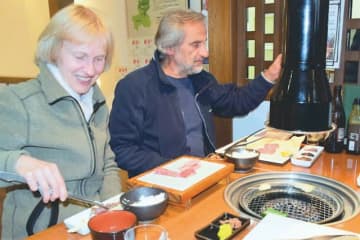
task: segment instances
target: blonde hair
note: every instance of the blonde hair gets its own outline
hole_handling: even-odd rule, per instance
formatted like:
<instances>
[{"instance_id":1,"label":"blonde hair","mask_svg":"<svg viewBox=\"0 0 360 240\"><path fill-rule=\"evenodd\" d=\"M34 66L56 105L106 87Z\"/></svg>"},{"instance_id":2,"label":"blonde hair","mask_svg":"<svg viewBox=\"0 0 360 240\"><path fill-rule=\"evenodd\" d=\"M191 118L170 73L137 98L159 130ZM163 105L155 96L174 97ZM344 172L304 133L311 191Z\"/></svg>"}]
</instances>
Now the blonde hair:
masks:
<instances>
[{"instance_id":1,"label":"blonde hair","mask_svg":"<svg viewBox=\"0 0 360 240\"><path fill-rule=\"evenodd\" d=\"M165 54L165 49L177 46L181 44L184 38L184 31L183 26L188 23L199 22L205 22L205 16L200 13L187 9L186 10L182 9L177 9L168 12L164 15L159 24L157 32L155 36L155 44L157 48L161 53Z\"/></svg>"},{"instance_id":2,"label":"blonde hair","mask_svg":"<svg viewBox=\"0 0 360 240\"><path fill-rule=\"evenodd\" d=\"M114 49L114 45L112 33L104 24L98 15L91 9L81 5L72 4L60 10L53 16L48 24L39 37L37 48L35 55L35 61L38 66L40 62L51 63L55 63L58 52L62 45L63 41L69 41L81 44L90 42L94 40L102 40L106 51L106 55L105 68L108 69L111 64Z\"/></svg>"}]
</instances>

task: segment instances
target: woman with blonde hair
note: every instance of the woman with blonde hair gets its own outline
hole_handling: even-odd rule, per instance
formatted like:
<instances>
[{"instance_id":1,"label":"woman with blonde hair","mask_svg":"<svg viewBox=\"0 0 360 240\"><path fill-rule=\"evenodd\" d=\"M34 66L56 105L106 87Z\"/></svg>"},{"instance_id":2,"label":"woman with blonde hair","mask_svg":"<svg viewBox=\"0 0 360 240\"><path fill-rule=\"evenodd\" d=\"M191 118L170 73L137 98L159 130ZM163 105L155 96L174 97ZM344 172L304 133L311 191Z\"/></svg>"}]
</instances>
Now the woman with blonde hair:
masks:
<instances>
[{"instance_id":1,"label":"woman with blonde hair","mask_svg":"<svg viewBox=\"0 0 360 240\"><path fill-rule=\"evenodd\" d=\"M103 200L121 192L121 185L113 153L109 147L108 120L108 111L104 97L96 83L100 75L110 66L113 52L113 41L112 34L93 10L80 5L71 5L56 13L39 37L35 59L40 71L36 78L22 83L5 87L0 89L0 170L22 176L26 184L11 183L0 180L0 187L5 187L7 193L4 201L2 219L2 239L19 239L44 229L83 209L67 199L69 193L94 200Z\"/></svg>"}]
</instances>

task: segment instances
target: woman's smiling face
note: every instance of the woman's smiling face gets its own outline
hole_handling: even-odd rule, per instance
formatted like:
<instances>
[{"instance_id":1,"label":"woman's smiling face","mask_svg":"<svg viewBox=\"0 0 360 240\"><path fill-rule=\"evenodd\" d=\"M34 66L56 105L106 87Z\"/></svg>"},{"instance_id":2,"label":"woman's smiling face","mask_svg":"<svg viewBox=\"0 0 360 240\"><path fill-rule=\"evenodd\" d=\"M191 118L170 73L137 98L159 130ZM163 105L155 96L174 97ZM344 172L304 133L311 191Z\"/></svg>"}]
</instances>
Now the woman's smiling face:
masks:
<instances>
[{"instance_id":1,"label":"woman's smiling face","mask_svg":"<svg viewBox=\"0 0 360 240\"><path fill-rule=\"evenodd\" d=\"M103 41L98 40L87 43L79 44L72 42L68 41L64 41L62 45L57 54L56 64L59 69L61 74L64 79L74 91L80 95L87 93L95 83L99 76L104 72L106 60L106 52L105 45Z\"/></svg>"}]
</instances>

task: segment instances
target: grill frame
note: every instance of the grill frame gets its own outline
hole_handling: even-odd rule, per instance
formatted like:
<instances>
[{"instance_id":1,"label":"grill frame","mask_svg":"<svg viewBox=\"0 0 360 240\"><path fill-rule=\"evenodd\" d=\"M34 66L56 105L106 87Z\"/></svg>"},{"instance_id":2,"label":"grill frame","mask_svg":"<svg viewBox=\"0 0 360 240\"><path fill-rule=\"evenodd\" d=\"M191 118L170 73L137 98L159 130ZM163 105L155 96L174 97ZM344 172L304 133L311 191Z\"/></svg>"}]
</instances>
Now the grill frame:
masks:
<instances>
[{"instance_id":1,"label":"grill frame","mask_svg":"<svg viewBox=\"0 0 360 240\"><path fill-rule=\"evenodd\" d=\"M333 196L340 205L342 210L340 215L337 210L334 216L318 223L325 224L332 224L344 221L354 216L360 212L360 197L358 193L348 186L335 180L321 176L297 172L268 172L264 173L257 173L240 178L229 184L224 191L224 198L228 205L242 216L248 217L256 221L260 220L262 218L248 211L239 205L240 197L250 189L258 190L261 184L274 184L274 186L280 185L285 186L291 186L290 191L304 192L310 194L307 189L299 189L299 184L305 184L315 186L311 194L318 194L319 192Z\"/></svg>"}]
</instances>

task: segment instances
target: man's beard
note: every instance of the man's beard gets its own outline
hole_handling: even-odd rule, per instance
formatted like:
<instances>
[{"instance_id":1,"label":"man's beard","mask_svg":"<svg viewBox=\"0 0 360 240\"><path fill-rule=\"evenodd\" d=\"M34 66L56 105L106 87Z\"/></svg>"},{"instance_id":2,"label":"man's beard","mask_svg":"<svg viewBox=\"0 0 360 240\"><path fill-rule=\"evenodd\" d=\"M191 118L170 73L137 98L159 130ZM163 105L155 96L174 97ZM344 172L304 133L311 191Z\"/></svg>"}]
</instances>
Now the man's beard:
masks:
<instances>
[{"instance_id":1,"label":"man's beard","mask_svg":"<svg viewBox=\"0 0 360 240\"><path fill-rule=\"evenodd\" d=\"M181 68L181 72L187 74L185 75L190 75L200 73L203 69L203 65L199 66L189 65L182 65Z\"/></svg>"}]
</instances>

